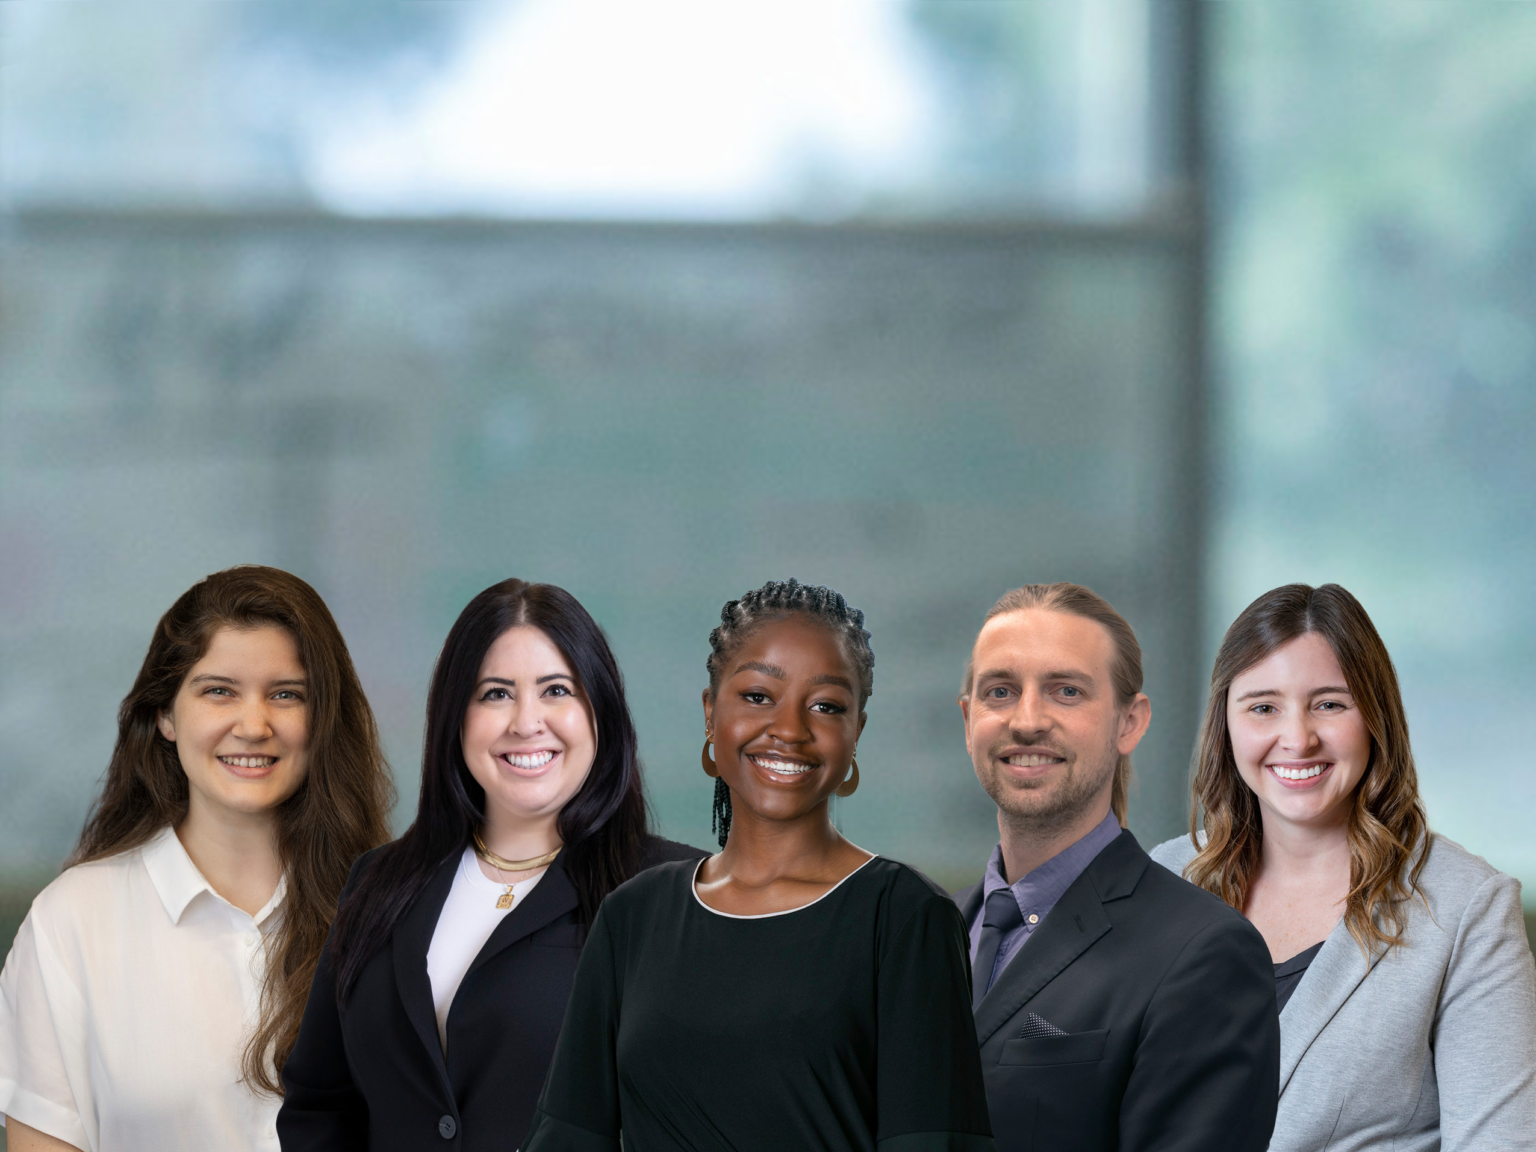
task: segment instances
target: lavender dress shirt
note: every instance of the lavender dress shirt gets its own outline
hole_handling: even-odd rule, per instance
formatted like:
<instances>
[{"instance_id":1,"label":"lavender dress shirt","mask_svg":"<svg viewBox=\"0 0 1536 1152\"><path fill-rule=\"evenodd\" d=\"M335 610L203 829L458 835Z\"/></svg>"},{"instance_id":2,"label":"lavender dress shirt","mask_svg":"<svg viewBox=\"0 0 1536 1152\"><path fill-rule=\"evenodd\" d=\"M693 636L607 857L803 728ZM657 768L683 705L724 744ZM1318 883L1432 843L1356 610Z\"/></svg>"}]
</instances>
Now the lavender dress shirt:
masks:
<instances>
[{"instance_id":1,"label":"lavender dress shirt","mask_svg":"<svg viewBox=\"0 0 1536 1152\"><path fill-rule=\"evenodd\" d=\"M987 984L988 990L1066 891L1097 855L1123 832L1112 811L1103 821L1080 839L1020 879L1011 887L1024 923L1003 937ZM1000 843L991 854L983 880L982 899L970 928L970 956L974 964L979 945L986 899L997 889L1007 888Z\"/></svg>"}]
</instances>

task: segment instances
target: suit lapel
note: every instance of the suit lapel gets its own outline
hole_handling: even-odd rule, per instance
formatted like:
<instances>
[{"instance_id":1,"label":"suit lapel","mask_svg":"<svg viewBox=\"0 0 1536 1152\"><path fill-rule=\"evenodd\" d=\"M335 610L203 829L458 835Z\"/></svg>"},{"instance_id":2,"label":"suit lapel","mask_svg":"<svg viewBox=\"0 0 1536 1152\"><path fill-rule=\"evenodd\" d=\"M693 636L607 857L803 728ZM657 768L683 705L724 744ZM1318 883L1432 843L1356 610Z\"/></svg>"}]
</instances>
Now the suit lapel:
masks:
<instances>
[{"instance_id":1,"label":"suit lapel","mask_svg":"<svg viewBox=\"0 0 1536 1152\"><path fill-rule=\"evenodd\" d=\"M1112 928L1102 904L1132 893L1150 860L1129 832L1124 832L1108 845L1076 879L990 988L976 1012L978 1043L984 1043L1042 989Z\"/></svg>"},{"instance_id":2,"label":"suit lapel","mask_svg":"<svg viewBox=\"0 0 1536 1152\"><path fill-rule=\"evenodd\" d=\"M1282 1014L1280 1089L1282 1095L1302 1056L1383 956L1379 950L1368 961L1341 919L1330 934L1295 989Z\"/></svg>"},{"instance_id":3,"label":"suit lapel","mask_svg":"<svg viewBox=\"0 0 1536 1152\"><path fill-rule=\"evenodd\" d=\"M578 908L578 895L564 869L563 852L550 866L533 890L511 911L498 924L466 972L465 983L481 967L499 952Z\"/></svg>"},{"instance_id":4,"label":"suit lapel","mask_svg":"<svg viewBox=\"0 0 1536 1152\"><path fill-rule=\"evenodd\" d=\"M981 907L982 902L983 882L978 882L975 886L959 891L953 898L960 910L966 928L969 932Z\"/></svg>"},{"instance_id":5,"label":"suit lapel","mask_svg":"<svg viewBox=\"0 0 1536 1152\"><path fill-rule=\"evenodd\" d=\"M437 1029L435 1009L427 966L427 952L440 915L452 885L461 854L456 851L443 862L415 902L398 923L392 935L392 951L397 985L406 1013L438 1072L445 1092L453 1098Z\"/></svg>"}]
</instances>

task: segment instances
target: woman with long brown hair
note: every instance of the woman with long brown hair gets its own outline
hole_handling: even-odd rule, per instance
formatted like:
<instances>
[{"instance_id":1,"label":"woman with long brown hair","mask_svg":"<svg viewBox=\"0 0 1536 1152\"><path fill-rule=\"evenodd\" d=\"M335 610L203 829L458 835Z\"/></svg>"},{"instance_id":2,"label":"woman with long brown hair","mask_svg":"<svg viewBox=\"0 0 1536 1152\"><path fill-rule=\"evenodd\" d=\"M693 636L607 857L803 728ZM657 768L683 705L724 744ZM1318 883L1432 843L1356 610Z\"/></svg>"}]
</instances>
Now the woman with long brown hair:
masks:
<instances>
[{"instance_id":1,"label":"woman with long brown hair","mask_svg":"<svg viewBox=\"0 0 1536 1152\"><path fill-rule=\"evenodd\" d=\"M393 788L373 717L338 628L320 596L303 580L271 567L241 566L210 575L183 594L159 621L135 683L119 710L119 733L100 795L63 873L35 901L0 974L0 1112L6 1113L10 1152L77 1148L89 1152L275 1150L282 1067L294 1045L311 979L350 865L386 838Z\"/></svg>"},{"instance_id":2,"label":"woman with long brown hair","mask_svg":"<svg viewBox=\"0 0 1536 1152\"><path fill-rule=\"evenodd\" d=\"M1256 599L1229 628L1215 661L1210 695L1195 759L1191 835L1161 844L1151 856L1242 911L1264 935L1274 961L1282 1037L1280 1099L1271 1152L1378 1148L1492 1152L1527 1148L1536 1126L1536 976L1523 928L1518 882L1428 828L1408 736L1408 725L1392 660L1362 605L1341 586L1292 584Z\"/></svg>"}]
</instances>

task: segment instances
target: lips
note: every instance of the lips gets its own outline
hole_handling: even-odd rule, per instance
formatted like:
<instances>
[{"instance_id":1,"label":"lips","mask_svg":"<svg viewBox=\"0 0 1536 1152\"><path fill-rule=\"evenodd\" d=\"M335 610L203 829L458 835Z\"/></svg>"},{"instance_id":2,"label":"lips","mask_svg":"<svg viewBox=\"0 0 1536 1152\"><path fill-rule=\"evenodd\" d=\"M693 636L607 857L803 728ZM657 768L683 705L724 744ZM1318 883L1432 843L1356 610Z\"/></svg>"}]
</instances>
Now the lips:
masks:
<instances>
[{"instance_id":1,"label":"lips","mask_svg":"<svg viewBox=\"0 0 1536 1152\"><path fill-rule=\"evenodd\" d=\"M1287 789L1301 789L1313 786L1333 767L1332 762L1318 762L1309 764L1269 764L1265 766Z\"/></svg>"},{"instance_id":2,"label":"lips","mask_svg":"<svg viewBox=\"0 0 1536 1152\"><path fill-rule=\"evenodd\" d=\"M774 777L793 778L806 775L820 766L810 762L773 753L748 754L748 757L758 768Z\"/></svg>"},{"instance_id":3,"label":"lips","mask_svg":"<svg viewBox=\"0 0 1536 1152\"><path fill-rule=\"evenodd\" d=\"M515 753L507 752L499 754L498 759L513 769L521 771L537 771L548 766L559 755L556 751L547 749L526 753Z\"/></svg>"},{"instance_id":4,"label":"lips","mask_svg":"<svg viewBox=\"0 0 1536 1152\"><path fill-rule=\"evenodd\" d=\"M217 759L230 772L235 775L248 778L260 778L269 774L280 758L274 756L230 755L218 755Z\"/></svg>"}]
</instances>

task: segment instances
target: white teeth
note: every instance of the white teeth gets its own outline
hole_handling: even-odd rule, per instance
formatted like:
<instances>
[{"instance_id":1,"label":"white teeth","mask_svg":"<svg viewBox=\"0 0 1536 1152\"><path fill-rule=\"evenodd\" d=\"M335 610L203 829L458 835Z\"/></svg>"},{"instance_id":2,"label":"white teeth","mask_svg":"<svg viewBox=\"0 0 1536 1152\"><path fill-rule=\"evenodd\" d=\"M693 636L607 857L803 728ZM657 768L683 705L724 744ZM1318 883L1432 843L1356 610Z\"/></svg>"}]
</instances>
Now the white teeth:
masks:
<instances>
[{"instance_id":1,"label":"white teeth","mask_svg":"<svg viewBox=\"0 0 1536 1152\"><path fill-rule=\"evenodd\" d=\"M1276 775L1286 780L1303 780L1318 776L1329 765L1323 764L1318 764L1303 768L1289 768L1277 766L1271 766Z\"/></svg>"},{"instance_id":2,"label":"white teeth","mask_svg":"<svg viewBox=\"0 0 1536 1152\"><path fill-rule=\"evenodd\" d=\"M276 762L276 757L250 757L220 756L219 759L227 765L244 768L266 767Z\"/></svg>"},{"instance_id":3,"label":"white teeth","mask_svg":"<svg viewBox=\"0 0 1536 1152\"><path fill-rule=\"evenodd\" d=\"M1014 766L1028 767L1045 766L1062 762L1062 758L1050 755L1034 754L1018 754L1006 758L1006 762Z\"/></svg>"},{"instance_id":4,"label":"white teeth","mask_svg":"<svg viewBox=\"0 0 1536 1152\"><path fill-rule=\"evenodd\" d=\"M784 760L776 757L754 756L750 758L763 769L780 774L801 774L813 770L814 765L806 764Z\"/></svg>"},{"instance_id":5,"label":"white teeth","mask_svg":"<svg viewBox=\"0 0 1536 1152\"><path fill-rule=\"evenodd\" d=\"M547 750L528 755L507 754L503 757L506 762L517 768L530 769L541 767L550 762L555 756L555 752Z\"/></svg>"}]
</instances>

